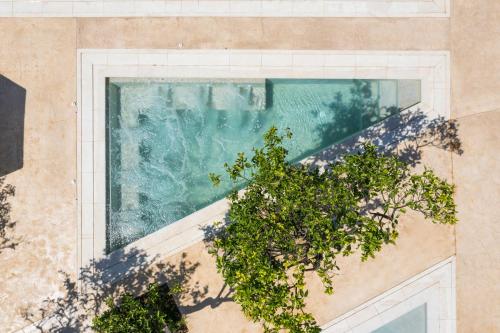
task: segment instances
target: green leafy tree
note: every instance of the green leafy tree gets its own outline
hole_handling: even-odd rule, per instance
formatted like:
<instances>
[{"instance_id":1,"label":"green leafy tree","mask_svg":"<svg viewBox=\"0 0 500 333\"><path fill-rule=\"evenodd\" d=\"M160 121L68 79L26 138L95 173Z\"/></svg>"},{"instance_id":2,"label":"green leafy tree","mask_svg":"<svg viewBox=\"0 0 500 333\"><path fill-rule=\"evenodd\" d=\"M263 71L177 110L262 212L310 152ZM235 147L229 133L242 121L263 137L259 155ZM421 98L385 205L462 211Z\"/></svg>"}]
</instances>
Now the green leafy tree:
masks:
<instances>
[{"instance_id":1,"label":"green leafy tree","mask_svg":"<svg viewBox=\"0 0 500 333\"><path fill-rule=\"evenodd\" d=\"M369 143L365 144L359 153L345 156L322 170L308 165L287 162L287 151L283 145L283 140L293 137L289 130L282 136L274 126L264 135L264 148L254 149L254 156L249 159L243 153L239 154L234 164L225 166L231 180L238 184L245 180L247 186L243 192L234 191L228 195L230 206L227 225L219 224L212 239L210 251L216 257L217 267L227 284L232 288L234 300L241 305L243 312L251 319L262 323L266 332L278 332L281 328L291 332L321 332L313 316L304 309L308 292L304 276L307 271L314 271L319 275L328 294L333 293L333 275L339 268L336 261L339 256L348 256L359 250L362 260L372 257L386 244L394 242L398 236L397 227L401 216L409 209L420 213L434 223L456 224L456 208L453 198L454 187L438 177L429 169L420 174L411 174L409 166L394 156L379 155L375 146ZM210 174L213 184L218 185L221 180L220 175Z\"/></svg>"},{"instance_id":2,"label":"green leafy tree","mask_svg":"<svg viewBox=\"0 0 500 333\"><path fill-rule=\"evenodd\" d=\"M165 326L169 328L171 332L185 332L185 324L183 319L177 308L172 296L173 291L165 291L156 284L151 284L146 294L139 298L135 298L130 294L124 294L120 300L120 304L117 304L111 297L107 301L107 305L109 309L100 315L94 318L92 327L96 332L103 333L160 333L165 331Z\"/></svg>"}]
</instances>

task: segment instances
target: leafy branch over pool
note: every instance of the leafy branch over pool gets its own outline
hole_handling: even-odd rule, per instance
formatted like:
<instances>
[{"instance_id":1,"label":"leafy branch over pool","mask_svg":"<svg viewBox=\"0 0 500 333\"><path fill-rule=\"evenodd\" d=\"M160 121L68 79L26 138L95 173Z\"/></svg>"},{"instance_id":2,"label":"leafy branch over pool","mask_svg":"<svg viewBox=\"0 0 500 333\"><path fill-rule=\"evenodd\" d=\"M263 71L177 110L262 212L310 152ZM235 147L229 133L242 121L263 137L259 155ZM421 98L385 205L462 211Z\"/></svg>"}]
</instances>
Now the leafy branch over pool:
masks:
<instances>
[{"instance_id":1,"label":"leafy branch over pool","mask_svg":"<svg viewBox=\"0 0 500 333\"><path fill-rule=\"evenodd\" d=\"M315 271L321 279L328 294L333 293L333 276L338 269L337 256L348 256L359 251L362 261L372 257L386 244L394 243L398 236L398 226L401 216L410 210L420 213L433 223L456 224L456 206L453 198L454 186L436 176L432 170L426 169L420 174L412 173L409 165L394 156L381 154L373 144L366 143L358 153L346 155L322 169L302 164L294 164L287 161L287 152L282 141L293 138L289 129L282 136L274 126L264 136L264 147L253 149L254 155L250 158L241 152L233 165L226 165L226 171L233 182L245 181L249 183L243 192L233 191L228 197L230 204L228 225L219 224L210 244L210 251L216 258L218 270L234 292L233 297L250 319L263 323L266 332L278 332L281 328L291 332L321 332L313 316L305 310L308 291L304 277L306 271ZM209 174L213 184L218 185L221 180L219 175Z\"/></svg>"}]
</instances>

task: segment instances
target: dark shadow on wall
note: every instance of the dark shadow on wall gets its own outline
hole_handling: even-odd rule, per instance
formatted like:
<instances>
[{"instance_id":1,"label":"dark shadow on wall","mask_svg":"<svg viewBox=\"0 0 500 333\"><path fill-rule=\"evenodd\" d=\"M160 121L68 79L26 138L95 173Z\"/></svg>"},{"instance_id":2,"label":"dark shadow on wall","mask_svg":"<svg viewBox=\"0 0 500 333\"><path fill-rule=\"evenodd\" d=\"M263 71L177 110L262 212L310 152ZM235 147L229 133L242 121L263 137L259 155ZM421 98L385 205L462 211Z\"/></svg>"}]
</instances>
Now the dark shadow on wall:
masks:
<instances>
[{"instance_id":1,"label":"dark shadow on wall","mask_svg":"<svg viewBox=\"0 0 500 333\"><path fill-rule=\"evenodd\" d=\"M165 287L161 288L167 291L164 295L166 301L170 307L187 302L199 305L208 293L208 286L202 286L199 281L192 281L195 270L199 267L199 263L194 263L187 259L187 255L183 253L180 260L177 264L161 262L158 257L152 258L141 250L133 249L128 251L118 250L121 260L117 262L116 257L112 259L112 268L107 258L94 262L81 270L79 280L75 280L68 272L59 272L62 286L61 296L51 297L44 299L41 305L23 309L22 314L24 319L40 332L74 333L90 330L92 318L103 311L106 307L105 301L110 297L119 303L120 298L127 292L135 296L143 295L150 283L155 282ZM165 285L182 291L172 295L168 293L168 289ZM177 315L184 315L187 313L182 311ZM108 267L102 270L98 267Z\"/></svg>"},{"instance_id":2,"label":"dark shadow on wall","mask_svg":"<svg viewBox=\"0 0 500 333\"><path fill-rule=\"evenodd\" d=\"M0 177L8 174L22 168L23 164L24 125L26 90L4 76L0 74Z\"/></svg>"}]
</instances>

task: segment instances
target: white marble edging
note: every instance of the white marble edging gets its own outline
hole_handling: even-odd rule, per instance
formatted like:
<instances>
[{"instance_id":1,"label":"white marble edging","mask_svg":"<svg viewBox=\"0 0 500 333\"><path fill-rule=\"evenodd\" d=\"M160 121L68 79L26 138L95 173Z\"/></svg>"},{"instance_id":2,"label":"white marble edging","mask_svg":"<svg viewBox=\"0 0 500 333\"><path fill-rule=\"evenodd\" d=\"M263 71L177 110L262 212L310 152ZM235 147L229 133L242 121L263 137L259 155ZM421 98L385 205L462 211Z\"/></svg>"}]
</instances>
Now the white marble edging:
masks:
<instances>
[{"instance_id":1,"label":"white marble edging","mask_svg":"<svg viewBox=\"0 0 500 333\"><path fill-rule=\"evenodd\" d=\"M441 262L360 306L322 326L323 333L369 333L412 310L421 305L426 304L427 314L427 333L456 333L456 313L455 256Z\"/></svg>"},{"instance_id":2,"label":"white marble edging","mask_svg":"<svg viewBox=\"0 0 500 333\"><path fill-rule=\"evenodd\" d=\"M152 17L171 16L229 16L252 17L450 17L450 0L408 0L404 1L384 0L360 0L356 1L348 0L0 0L0 17L133 17L148 16Z\"/></svg>"},{"instance_id":3,"label":"white marble edging","mask_svg":"<svg viewBox=\"0 0 500 333\"><path fill-rule=\"evenodd\" d=\"M78 162L78 198L79 220L78 227L79 267L85 267L93 260L106 262L104 269L111 269L118 275L126 270L127 253L137 248L151 258L175 253L203 239L203 232L200 228L222 218L227 208L227 201L221 200L149 235L109 255L104 254L105 242L105 77L224 78L343 78L386 79L421 79L422 101L419 106L431 118L439 116L449 118L450 106L449 51L383 51L267 50L125 50L118 49L104 50L78 49Z\"/></svg>"}]
</instances>

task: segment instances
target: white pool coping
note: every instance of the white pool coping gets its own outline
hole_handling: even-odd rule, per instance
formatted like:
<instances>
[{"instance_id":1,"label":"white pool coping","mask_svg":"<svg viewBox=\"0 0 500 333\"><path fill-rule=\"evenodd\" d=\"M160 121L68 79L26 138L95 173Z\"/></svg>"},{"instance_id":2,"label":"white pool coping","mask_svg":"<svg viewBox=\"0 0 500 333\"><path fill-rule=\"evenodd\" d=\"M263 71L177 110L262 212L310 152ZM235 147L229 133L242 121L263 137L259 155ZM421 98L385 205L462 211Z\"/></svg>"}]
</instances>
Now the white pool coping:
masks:
<instances>
[{"instance_id":1,"label":"white pool coping","mask_svg":"<svg viewBox=\"0 0 500 333\"><path fill-rule=\"evenodd\" d=\"M148 16L152 17L173 16L222 16L255 17L450 17L450 0L335 0L0 0L0 17L141 17Z\"/></svg>"},{"instance_id":2,"label":"white pool coping","mask_svg":"<svg viewBox=\"0 0 500 333\"><path fill-rule=\"evenodd\" d=\"M437 264L404 282L322 326L322 333L368 333L373 331L421 305L426 304L427 308L427 333L456 333L456 290L455 257L453 256Z\"/></svg>"},{"instance_id":3,"label":"white pool coping","mask_svg":"<svg viewBox=\"0 0 500 333\"><path fill-rule=\"evenodd\" d=\"M330 78L391 79L421 79L422 94L419 108L431 118L442 116L449 119L450 111L450 92L449 51L343 51L309 50L163 50L113 49L106 50L80 49L78 54L78 143L77 147L78 189L78 267L85 267L93 261L107 262L103 269L112 270L116 276L127 270L126 256L133 249L138 249L150 258L174 254L202 240L204 235L200 228L222 219L228 207L226 200L221 200L126 246L108 255L104 254L106 233L105 190L106 177L105 144L105 77L198 78Z\"/></svg>"}]
</instances>

